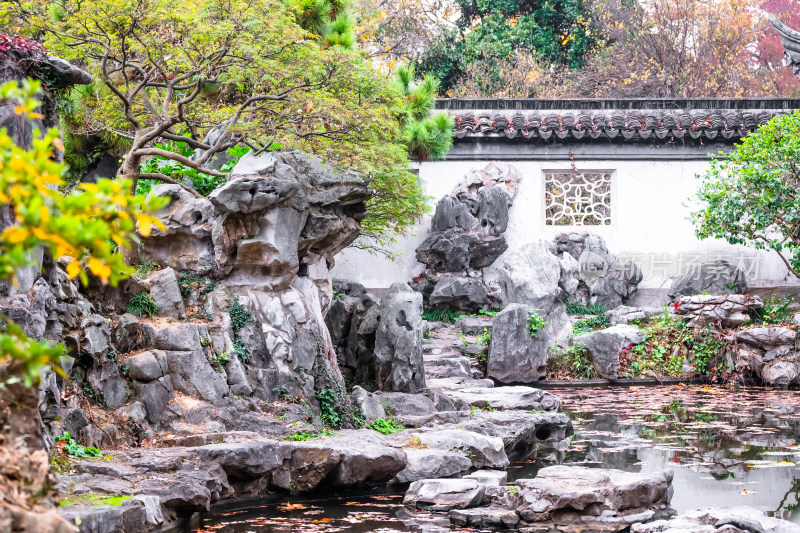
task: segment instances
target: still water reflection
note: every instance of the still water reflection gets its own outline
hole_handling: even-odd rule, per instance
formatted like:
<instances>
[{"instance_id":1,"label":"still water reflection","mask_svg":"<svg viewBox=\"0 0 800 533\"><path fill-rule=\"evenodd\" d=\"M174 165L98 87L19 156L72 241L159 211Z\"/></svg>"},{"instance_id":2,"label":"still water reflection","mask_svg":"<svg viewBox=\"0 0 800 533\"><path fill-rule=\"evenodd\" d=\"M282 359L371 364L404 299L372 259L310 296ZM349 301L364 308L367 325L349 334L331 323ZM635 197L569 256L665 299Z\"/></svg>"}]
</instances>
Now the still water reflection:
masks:
<instances>
[{"instance_id":1,"label":"still water reflection","mask_svg":"<svg viewBox=\"0 0 800 533\"><path fill-rule=\"evenodd\" d=\"M702 506L751 505L774 515L800 523L800 513L796 512L800 498L800 390L693 386L578 388L552 391L560 397L575 426L575 436L560 449L539 457L517 462L509 468L509 479L533 477L540 468L557 463L621 469L634 472L646 472L669 468L675 471L672 504L679 512ZM207 516L198 532L232 533L321 532L417 531L402 509L402 493L373 493L346 496L328 495L302 500L294 499L260 503ZM425 530L432 531L439 528L430 523Z\"/></svg>"}]
</instances>

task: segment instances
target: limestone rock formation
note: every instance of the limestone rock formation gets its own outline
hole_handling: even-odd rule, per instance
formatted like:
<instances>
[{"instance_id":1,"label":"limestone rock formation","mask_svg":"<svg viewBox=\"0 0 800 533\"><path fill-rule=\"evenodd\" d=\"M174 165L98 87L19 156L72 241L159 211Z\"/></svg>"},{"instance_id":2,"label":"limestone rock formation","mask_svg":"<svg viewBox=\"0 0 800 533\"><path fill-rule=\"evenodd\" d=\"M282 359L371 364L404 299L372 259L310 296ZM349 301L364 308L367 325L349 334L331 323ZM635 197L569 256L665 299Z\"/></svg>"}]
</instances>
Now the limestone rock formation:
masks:
<instances>
[{"instance_id":1,"label":"limestone rock formation","mask_svg":"<svg viewBox=\"0 0 800 533\"><path fill-rule=\"evenodd\" d=\"M540 331L534 339L527 326L530 314L536 312L535 308L521 304L511 304L495 317L492 328L492 337L488 352L486 376L502 383L513 383L517 382L528 383L544 379L546 375L547 349L551 342L547 329Z\"/></svg>"},{"instance_id":2,"label":"limestone rock formation","mask_svg":"<svg viewBox=\"0 0 800 533\"><path fill-rule=\"evenodd\" d=\"M580 524L590 530L594 521L601 521L610 526L614 524L620 529L608 529L612 531L622 530L631 524L652 518L658 511L670 515L673 511L669 507L669 490L672 480L672 472L630 473L618 470L604 470L584 467L554 466L541 469L534 479L518 480L520 502L516 510L523 522L535 522L556 521L560 523L570 523L574 527Z\"/></svg>"},{"instance_id":3,"label":"limestone rock formation","mask_svg":"<svg viewBox=\"0 0 800 533\"><path fill-rule=\"evenodd\" d=\"M764 307L763 301L758 297L737 294L709 295L698 294L693 296L683 297L679 299L675 307L675 313L685 317L689 320L689 326L699 328L710 324L727 328L740 326L750 319L749 312Z\"/></svg>"},{"instance_id":4,"label":"limestone rock formation","mask_svg":"<svg viewBox=\"0 0 800 533\"><path fill-rule=\"evenodd\" d=\"M619 363L619 351L626 347L644 342L645 334L638 327L630 325L617 325L608 328L577 336L573 340L574 345L582 344L587 351L592 361L594 369L601 378L613 380L618 379Z\"/></svg>"},{"instance_id":5,"label":"limestone rock formation","mask_svg":"<svg viewBox=\"0 0 800 533\"><path fill-rule=\"evenodd\" d=\"M750 329L732 331L725 339L730 344L734 359L734 367L736 371L762 380L765 384L787 386L800 382L800 352L797 348L796 341L797 332L793 327L781 326L763 326Z\"/></svg>"},{"instance_id":6,"label":"limestone rock formation","mask_svg":"<svg viewBox=\"0 0 800 533\"><path fill-rule=\"evenodd\" d=\"M254 430L286 433L285 424L263 413L262 405L280 398L300 399L319 413L317 395L325 389L348 425L353 414L323 315L334 299L328 272L334 255L357 236L369 191L366 181L354 174L340 173L314 157L298 153L245 158L243 168L233 170L231 180L210 199L197 199L176 185L159 185L150 194L169 196L172 202L156 214L166 228L152 232L135 252L145 260L170 265L112 288L92 285L85 291L69 279L61 262L45 261L42 274L31 282L28 292L13 292L0 298L0 308L34 336L63 341L68 350L60 365L76 386L68 392L64 379L46 373L38 399L47 443L65 431L84 445L103 447L132 446L155 437L157 431L179 434L233 430ZM153 318L123 314L132 297L142 293L149 294L161 309ZM308 421L309 412L298 404L288 412L289 421Z\"/></svg>"},{"instance_id":7,"label":"limestone rock formation","mask_svg":"<svg viewBox=\"0 0 800 533\"><path fill-rule=\"evenodd\" d=\"M727 261L722 260L701 263L697 268L687 268L687 272L673 281L668 294L672 300L677 300L682 297L705 294L716 295L743 294L747 293L748 285L744 272Z\"/></svg>"},{"instance_id":8,"label":"limestone rock formation","mask_svg":"<svg viewBox=\"0 0 800 533\"><path fill-rule=\"evenodd\" d=\"M562 279L562 286L566 294L573 300L585 304L589 303L600 304L612 309L624 304L633 297L642 278L641 270L632 262L622 263L614 254L609 251L603 239L590 233L565 233L557 236L554 240L557 255L561 258L564 271Z\"/></svg>"},{"instance_id":9,"label":"limestone rock formation","mask_svg":"<svg viewBox=\"0 0 800 533\"><path fill-rule=\"evenodd\" d=\"M430 304L436 307L450 308L474 311L481 308L495 307L499 304L493 293L497 290L485 281L480 270L492 265L508 247L504 234L508 225L510 208L516 195L521 176L515 167L507 164L491 163L482 170L472 170L464 177L451 194L445 195L438 203L432 220L431 231L425 240L416 250L417 260L425 264L427 271L421 280L426 287L421 291L430 295Z\"/></svg>"},{"instance_id":10,"label":"limestone rock formation","mask_svg":"<svg viewBox=\"0 0 800 533\"><path fill-rule=\"evenodd\" d=\"M422 333L422 295L414 291L407 284L395 283L381 299L380 310L380 321L376 334L374 357L375 377L378 390L415 393L425 388L425 378L421 343Z\"/></svg>"},{"instance_id":11,"label":"limestone rock formation","mask_svg":"<svg viewBox=\"0 0 800 533\"><path fill-rule=\"evenodd\" d=\"M168 263L179 272L188 271L217 279L217 288L209 295L206 310L213 316L224 316L234 302L251 318L243 324L207 334L219 340L209 345L218 357L238 343L247 352L246 372L233 368L235 376L228 375L226 379L241 390L254 390L265 399L271 397L273 388L294 396L311 397L316 390L332 384L343 392L335 351L323 318L334 300L329 271L334 263L334 255L356 238L369 194L366 180L358 175L339 171L315 157L298 152L254 156L246 153L232 170L229 181L206 198L195 198L176 185L157 185L150 194L169 197L171 202L157 214L166 229L153 231L142 243L139 253L156 262ZM218 401L228 390L222 375L222 384L202 394L210 402ZM201 349L175 358L176 368L205 357ZM163 291L161 297L170 313L180 315L180 305L171 305ZM190 382L184 379L173 380L173 388ZM213 374L207 374L206 384L214 383ZM169 278L169 273L158 273L159 280ZM184 349L176 345L166 349L174 351ZM341 342L342 332L337 332L336 342Z\"/></svg>"},{"instance_id":12,"label":"limestone rock formation","mask_svg":"<svg viewBox=\"0 0 800 533\"><path fill-rule=\"evenodd\" d=\"M415 482L409 487L404 500L406 506L427 509L450 510L451 523L458 526L515 528L520 527L538 531L624 531L634 524L654 519L670 517L675 514L669 505L672 472L630 473L619 470L598 469L574 466L552 466L541 469L535 479L519 479L511 486L506 486L501 476L484 475L468 476L461 479L432 479ZM642 529L648 533L659 529Z\"/></svg>"},{"instance_id":13,"label":"limestone rock formation","mask_svg":"<svg viewBox=\"0 0 800 533\"><path fill-rule=\"evenodd\" d=\"M562 290L560 286L562 271L561 263L556 255L553 245L540 239L504 255L496 268L498 272L505 302L523 304L534 308L547 322L544 333L557 342L565 342L572 333L571 323L566 313L566 307L562 299Z\"/></svg>"}]
</instances>

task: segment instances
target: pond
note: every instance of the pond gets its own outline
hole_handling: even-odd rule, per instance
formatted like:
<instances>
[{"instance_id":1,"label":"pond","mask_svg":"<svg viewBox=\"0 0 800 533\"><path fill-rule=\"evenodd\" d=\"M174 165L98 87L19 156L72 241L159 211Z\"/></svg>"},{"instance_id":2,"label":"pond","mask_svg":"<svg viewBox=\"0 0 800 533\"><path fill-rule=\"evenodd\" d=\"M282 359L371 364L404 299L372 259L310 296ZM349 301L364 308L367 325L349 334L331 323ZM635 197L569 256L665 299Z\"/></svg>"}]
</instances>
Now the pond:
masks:
<instances>
[{"instance_id":1,"label":"pond","mask_svg":"<svg viewBox=\"0 0 800 533\"><path fill-rule=\"evenodd\" d=\"M675 385L661 386L583 388L564 388L550 391L562 398L564 410L573 418L575 434L564 448L540 457L516 462L509 467L509 480L531 477L542 467L558 463L645 472L674 469L672 506L679 512L703 506L750 505L775 516L800 523L800 513L796 512L800 498L800 392L749 387ZM402 508L402 491L375 490L368 493L330 494L321 496L263 501L235 507L204 517L201 526L191 531L233 533L320 532L415 531L409 516ZM442 530L434 524L446 525L446 515L427 515L427 531Z\"/></svg>"}]
</instances>

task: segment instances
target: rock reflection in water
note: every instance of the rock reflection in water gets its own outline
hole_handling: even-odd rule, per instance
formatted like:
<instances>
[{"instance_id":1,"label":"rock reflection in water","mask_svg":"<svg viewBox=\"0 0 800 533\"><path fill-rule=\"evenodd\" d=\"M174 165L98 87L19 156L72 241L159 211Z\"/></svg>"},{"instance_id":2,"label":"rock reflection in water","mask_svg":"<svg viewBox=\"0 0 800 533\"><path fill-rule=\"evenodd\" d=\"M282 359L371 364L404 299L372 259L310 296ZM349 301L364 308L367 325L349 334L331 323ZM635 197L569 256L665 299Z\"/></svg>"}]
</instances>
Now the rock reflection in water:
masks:
<instances>
[{"instance_id":1,"label":"rock reflection in water","mask_svg":"<svg viewBox=\"0 0 800 533\"><path fill-rule=\"evenodd\" d=\"M657 387L615 387L604 389L564 389L556 392L573 420L576 434L563 454L563 463L646 472L672 468L675 472L672 505L680 512L702 506L750 505L776 516L800 523L797 511L800 486L800 391L772 390L757 388L710 386L661 386ZM530 477L530 473L545 465L538 461L511 472L510 478Z\"/></svg>"}]
</instances>

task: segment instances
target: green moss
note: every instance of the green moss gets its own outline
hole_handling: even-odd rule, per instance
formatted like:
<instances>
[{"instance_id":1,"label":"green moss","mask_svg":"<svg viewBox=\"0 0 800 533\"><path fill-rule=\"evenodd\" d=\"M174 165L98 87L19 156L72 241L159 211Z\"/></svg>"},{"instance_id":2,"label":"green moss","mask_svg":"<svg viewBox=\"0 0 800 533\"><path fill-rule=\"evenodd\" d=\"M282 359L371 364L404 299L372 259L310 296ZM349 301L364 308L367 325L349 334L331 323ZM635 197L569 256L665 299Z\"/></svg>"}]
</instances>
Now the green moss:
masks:
<instances>
[{"instance_id":1,"label":"green moss","mask_svg":"<svg viewBox=\"0 0 800 533\"><path fill-rule=\"evenodd\" d=\"M91 493L86 493L88 494L76 495L66 498L60 502L59 506L63 507L80 504L95 507L101 507L105 506L112 507L119 507L123 502L132 498L132 495L114 496L102 496Z\"/></svg>"}]
</instances>

